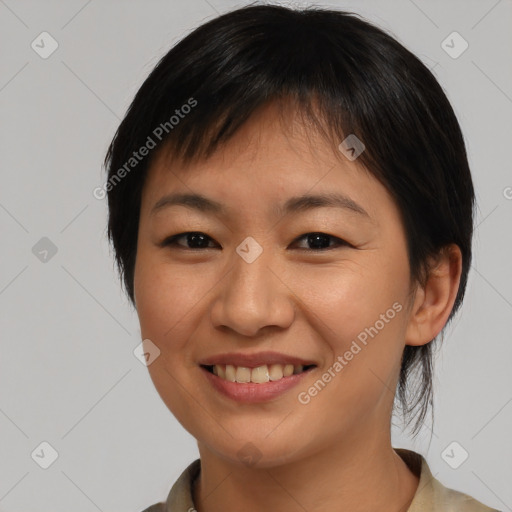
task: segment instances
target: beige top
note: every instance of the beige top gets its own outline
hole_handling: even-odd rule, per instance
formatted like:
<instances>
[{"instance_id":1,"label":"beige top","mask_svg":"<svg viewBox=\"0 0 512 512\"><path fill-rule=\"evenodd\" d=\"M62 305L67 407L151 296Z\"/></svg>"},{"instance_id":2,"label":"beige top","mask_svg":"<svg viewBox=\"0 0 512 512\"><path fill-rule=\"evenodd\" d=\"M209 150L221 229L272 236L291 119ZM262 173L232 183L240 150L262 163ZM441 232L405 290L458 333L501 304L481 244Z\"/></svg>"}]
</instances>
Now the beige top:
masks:
<instances>
[{"instance_id":1,"label":"beige top","mask_svg":"<svg viewBox=\"0 0 512 512\"><path fill-rule=\"evenodd\" d=\"M413 451L399 448L393 448L406 463L414 474L419 475L419 485L409 508L406 512L500 512L486 506L468 495L446 487L433 477L426 461L423 456ZM186 468L172 487L166 501L155 504L141 512L195 512L192 494L193 485L200 472L200 459L197 459Z\"/></svg>"}]
</instances>

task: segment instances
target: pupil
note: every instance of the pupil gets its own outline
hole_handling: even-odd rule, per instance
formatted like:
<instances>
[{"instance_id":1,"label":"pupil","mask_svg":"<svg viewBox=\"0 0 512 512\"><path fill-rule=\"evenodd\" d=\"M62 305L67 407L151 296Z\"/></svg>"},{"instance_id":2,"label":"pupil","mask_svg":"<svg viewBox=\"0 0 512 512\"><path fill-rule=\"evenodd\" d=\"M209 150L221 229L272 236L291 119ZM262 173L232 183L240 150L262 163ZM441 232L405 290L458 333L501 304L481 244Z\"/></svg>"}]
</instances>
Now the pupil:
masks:
<instances>
[{"instance_id":1,"label":"pupil","mask_svg":"<svg viewBox=\"0 0 512 512\"><path fill-rule=\"evenodd\" d=\"M197 233L193 233L188 235L190 245L194 245L195 241L196 243L199 238L199 242L195 245L201 247L205 247L208 245L208 241L206 239L202 234Z\"/></svg>"},{"instance_id":2,"label":"pupil","mask_svg":"<svg viewBox=\"0 0 512 512\"><path fill-rule=\"evenodd\" d=\"M323 234L312 234L308 236L308 241L313 247L318 248L318 241L320 238L320 246L323 245L322 240L327 243L326 245L328 246L328 236L327 236Z\"/></svg>"}]
</instances>

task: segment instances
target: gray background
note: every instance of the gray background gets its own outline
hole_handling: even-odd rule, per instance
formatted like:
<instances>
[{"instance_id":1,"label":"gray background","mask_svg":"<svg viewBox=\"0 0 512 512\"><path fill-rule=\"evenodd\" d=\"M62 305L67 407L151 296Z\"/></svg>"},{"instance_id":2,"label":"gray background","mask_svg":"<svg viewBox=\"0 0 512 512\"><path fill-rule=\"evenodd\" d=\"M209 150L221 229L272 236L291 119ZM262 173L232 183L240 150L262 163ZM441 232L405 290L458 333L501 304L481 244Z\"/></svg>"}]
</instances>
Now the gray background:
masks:
<instances>
[{"instance_id":1,"label":"gray background","mask_svg":"<svg viewBox=\"0 0 512 512\"><path fill-rule=\"evenodd\" d=\"M174 480L198 454L194 439L184 431L157 396L145 367L132 353L141 340L137 317L122 293L105 236L106 201L95 199L91 191L105 182L101 161L117 126L138 87L161 56L195 26L245 2L218 0L129 1L28 1L0 0L0 150L1 160L0 217L1 248L0 265L0 511L137 511L165 498ZM449 329L436 364L436 418L431 443L429 425L414 442L397 428L392 429L394 446L409 447L425 455L436 478L501 510L512 510L512 445L510 438L512 419L512 392L510 362L512 355L512 246L510 222L512 211L512 178L510 159L512 120L512 4L511 0L451 1L340 1L319 4L358 12L393 34L431 68L451 99L466 137L479 205L475 241L475 257L463 310ZM469 48L455 60L440 45L455 30L469 43ZM44 60L30 46L46 30L60 45L53 54ZM455 470L441 454L454 440L469 453L469 458ZM41 442L47 441L59 454L48 470L35 463L49 456ZM47 237L58 251L41 262L36 249L48 244Z\"/></svg>"}]
</instances>

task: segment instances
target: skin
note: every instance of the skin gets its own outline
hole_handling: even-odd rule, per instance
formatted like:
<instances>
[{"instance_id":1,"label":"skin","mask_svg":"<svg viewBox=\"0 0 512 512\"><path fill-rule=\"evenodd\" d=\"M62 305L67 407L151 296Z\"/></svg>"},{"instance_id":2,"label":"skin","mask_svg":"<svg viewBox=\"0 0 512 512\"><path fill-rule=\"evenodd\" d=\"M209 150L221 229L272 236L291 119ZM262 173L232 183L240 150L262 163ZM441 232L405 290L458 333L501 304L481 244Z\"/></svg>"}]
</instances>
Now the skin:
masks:
<instances>
[{"instance_id":1,"label":"skin","mask_svg":"<svg viewBox=\"0 0 512 512\"><path fill-rule=\"evenodd\" d=\"M390 432L391 410L404 346L426 344L441 331L451 311L460 280L461 256L455 245L442 252L424 287L410 281L405 234L399 212L388 191L355 160L351 162L300 121L291 108L282 124L275 104L270 104L256 112L228 143L207 159L185 167L161 151L150 168L142 195L134 284L136 305L143 339L151 339L162 352L148 368L159 395L184 428L197 439L202 468L193 496L198 512L213 512L237 509L249 512L267 510L314 512L329 509L355 512L371 510L406 511L418 487L418 479L392 448ZM255 404L239 404L219 394L206 380L197 362L202 358L227 352L256 352L273 350L315 361L318 366L298 385L272 401ZM296 395L312 386L361 333L397 302L403 307L308 404L300 404ZM336 191L348 196L367 212L367 216L345 208L325 207L282 215L275 208L294 195ZM170 192L200 193L223 204L228 210L222 217L177 205L149 214L156 201ZM169 236L193 231L206 234L207 248L192 249L183 236L174 247L159 245ZM264 250L254 262L248 263L234 250L248 235L254 238ZM236 453L250 441L261 456L256 465L246 465ZM314 231L331 235L317 251L304 235ZM338 238L352 245L337 245Z\"/></svg>"}]
</instances>

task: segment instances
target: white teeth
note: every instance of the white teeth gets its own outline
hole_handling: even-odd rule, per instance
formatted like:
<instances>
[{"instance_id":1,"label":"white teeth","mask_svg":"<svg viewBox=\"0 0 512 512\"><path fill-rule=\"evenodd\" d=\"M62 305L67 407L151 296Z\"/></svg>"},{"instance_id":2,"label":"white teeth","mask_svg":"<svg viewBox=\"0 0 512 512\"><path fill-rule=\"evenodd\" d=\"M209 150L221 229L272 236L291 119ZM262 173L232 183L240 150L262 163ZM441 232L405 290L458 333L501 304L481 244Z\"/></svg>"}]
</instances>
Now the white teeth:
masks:
<instances>
[{"instance_id":1,"label":"white teeth","mask_svg":"<svg viewBox=\"0 0 512 512\"><path fill-rule=\"evenodd\" d=\"M232 382L235 382L236 378L236 368L232 365L226 365L225 370L225 379ZM217 366L219 365L214 365Z\"/></svg>"},{"instance_id":2,"label":"white teeth","mask_svg":"<svg viewBox=\"0 0 512 512\"><path fill-rule=\"evenodd\" d=\"M264 366L257 367L252 369L251 374L251 381L255 383L264 383L269 382L269 370L267 365L262 365Z\"/></svg>"},{"instance_id":3,"label":"white teeth","mask_svg":"<svg viewBox=\"0 0 512 512\"><path fill-rule=\"evenodd\" d=\"M214 365L212 369L213 373L221 378L232 382L245 383L253 382L254 383L266 383L270 381L276 381L282 378L301 373L304 371L303 365L298 365L288 364L284 365L280 364L273 364L269 365L263 365L255 368L239 367L232 365Z\"/></svg>"},{"instance_id":4,"label":"white teeth","mask_svg":"<svg viewBox=\"0 0 512 512\"><path fill-rule=\"evenodd\" d=\"M284 366L283 373L284 378L293 374L294 369L293 365L289 364L288 364Z\"/></svg>"},{"instance_id":5,"label":"white teeth","mask_svg":"<svg viewBox=\"0 0 512 512\"><path fill-rule=\"evenodd\" d=\"M215 367L217 370L217 371L216 375L220 377L221 378L226 379L226 371L225 367L220 365L217 365L213 367L215 371Z\"/></svg>"},{"instance_id":6,"label":"white teeth","mask_svg":"<svg viewBox=\"0 0 512 512\"><path fill-rule=\"evenodd\" d=\"M236 382L243 383L247 383L251 381L251 369L246 367L237 367L236 374Z\"/></svg>"},{"instance_id":7,"label":"white teeth","mask_svg":"<svg viewBox=\"0 0 512 512\"><path fill-rule=\"evenodd\" d=\"M275 381L281 379L283 376L283 366L279 364L274 364L270 366L269 371L269 378L271 381Z\"/></svg>"}]
</instances>

